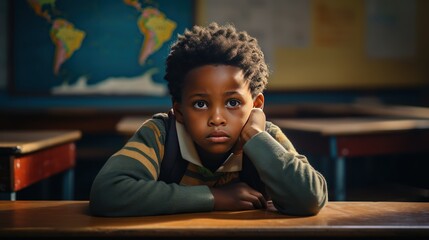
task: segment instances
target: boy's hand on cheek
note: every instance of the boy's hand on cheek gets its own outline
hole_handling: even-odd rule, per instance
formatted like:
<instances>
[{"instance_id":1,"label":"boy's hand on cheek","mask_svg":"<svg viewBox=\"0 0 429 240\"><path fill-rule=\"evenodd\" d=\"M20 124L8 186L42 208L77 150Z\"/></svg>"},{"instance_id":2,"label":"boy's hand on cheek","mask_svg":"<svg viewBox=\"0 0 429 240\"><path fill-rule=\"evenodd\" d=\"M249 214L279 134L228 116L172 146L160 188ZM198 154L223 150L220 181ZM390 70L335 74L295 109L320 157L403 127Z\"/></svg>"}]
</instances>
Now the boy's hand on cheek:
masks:
<instances>
[{"instance_id":1,"label":"boy's hand on cheek","mask_svg":"<svg viewBox=\"0 0 429 240\"><path fill-rule=\"evenodd\" d=\"M241 132L239 139L235 145L232 152L235 154L241 154L243 150L243 145L251 138L256 134L260 132L265 131L265 125L266 119L265 114L261 108L253 108L246 123Z\"/></svg>"},{"instance_id":2,"label":"boy's hand on cheek","mask_svg":"<svg viewBox=\"0 0 429 240\"><path fill-rule=\"evenodd\" d=\"M243 142L243 144L253 137L255 135L258 133L265 131L265 128L266 118L265 114L261 108L253 108L247 121L244 127L243 128L240 136Z\"/></svg>"},{"instance_id":3,"label":"boy's hand on cheek","mask_svg":"<svg viewBox=\"0 0 429 240\"><path fill-rule=\"evenodd\" d=\"M266 200L261 193L248 186L247 183L239 182L216 188L210 188L211 191L214 197L214 211L225 211L229 210L231 211L242 210L246 210L258 208L266 208L267 204Z\"/></svg>"}]
</instances>

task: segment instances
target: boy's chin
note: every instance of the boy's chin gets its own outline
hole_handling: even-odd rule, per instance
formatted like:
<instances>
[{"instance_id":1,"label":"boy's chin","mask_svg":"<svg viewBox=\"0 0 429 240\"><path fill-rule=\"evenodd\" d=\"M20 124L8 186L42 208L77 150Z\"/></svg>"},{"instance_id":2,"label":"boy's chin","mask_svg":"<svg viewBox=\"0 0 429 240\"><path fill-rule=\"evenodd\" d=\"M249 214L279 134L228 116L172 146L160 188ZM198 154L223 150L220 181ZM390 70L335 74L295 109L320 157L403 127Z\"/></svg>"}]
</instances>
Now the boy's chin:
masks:
<instances>
[{"instance_id":1,"label":"boy's chin","mask_svg":"<svg viewBox=\"0 0 429 240\"><path fill-rule=\"evenodd\" d=\"M226 144L222 144L206 145L202 146L204 145L195 144L196 147L198 152L201 154L207 154L216 156L220 157L222 155L229 155L232 151L233 146L230 146Z\"/></svg>"},{"instance_id":2,"label":"boy's chin","mask_svg":"<svg viewBox=\"0 0 429 240\"><path fill-rule=\"evenodd\" d=\"M224 148L214 147L216 148L205 149L206 152L213 155L223 155L231 153L231 148L226 148L222 147Z\"/></svg>"}]
</instances>

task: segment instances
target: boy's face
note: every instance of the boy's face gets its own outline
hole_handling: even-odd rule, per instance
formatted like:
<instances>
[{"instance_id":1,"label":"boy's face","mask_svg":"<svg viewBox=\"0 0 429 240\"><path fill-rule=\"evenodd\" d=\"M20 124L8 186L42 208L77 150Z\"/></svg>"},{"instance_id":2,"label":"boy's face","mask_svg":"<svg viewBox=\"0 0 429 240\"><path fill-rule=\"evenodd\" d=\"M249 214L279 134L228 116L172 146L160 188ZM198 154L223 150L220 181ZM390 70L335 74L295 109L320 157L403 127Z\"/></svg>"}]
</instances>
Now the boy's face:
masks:
<instances>
[{"instance_id":1,"label":"boy's face","mask_svg":"<svg viewBox=\"0 0 429 240\"><path fill-rule=\"evenodd\" d=\"M237 67L225 65L204 65L190 71L185 77L184 86L182 92L182 103L175 102L173 106L175 113L178 122L182 123L194 142L205 151L212 154L222 154L231 150L239 138L241 131L247 120L253 107L262 107L264 99L261 93L253 100L249 87L244 78L242 70Z\"/></svg>"}]
</instances>

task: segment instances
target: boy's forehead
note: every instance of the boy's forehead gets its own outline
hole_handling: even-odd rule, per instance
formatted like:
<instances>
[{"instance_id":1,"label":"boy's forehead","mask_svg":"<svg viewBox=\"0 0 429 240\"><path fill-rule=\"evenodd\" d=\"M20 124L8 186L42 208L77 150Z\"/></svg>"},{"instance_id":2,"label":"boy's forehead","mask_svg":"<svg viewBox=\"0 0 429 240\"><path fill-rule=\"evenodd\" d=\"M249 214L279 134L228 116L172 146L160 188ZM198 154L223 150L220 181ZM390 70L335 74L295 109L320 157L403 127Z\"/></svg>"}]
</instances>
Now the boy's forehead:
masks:
<instances>
[{"instance_id":1,"label":"boy's forehead","mask_svg":"<svg viewBox=\"0 0 429 240\"><path fill-rule=\"evenodd\" d=\"M184 77L184 82L201 82L213 80L216 82L220 82L223 80L230 80L230 82L235 82L244 83L248 81L246 81L244 73L242 69L238 67L229 65L211 65L205 65L191 69Z\"/></svg>"},{"instance_id":2,"label":"boy's forehead","mask_svg":"<svg viewBox=\"0 0 429 240\"><path fill-rule=\"evenodd\" d=\"M246 80L242 69L238 67L227 65L206 65L193 69L185 76L184 83L184 90L189 91L194 91L203 90L209 88L215 88L226 91L229 90L249 89L249 81Z\"/></svg>"}]
</instances>

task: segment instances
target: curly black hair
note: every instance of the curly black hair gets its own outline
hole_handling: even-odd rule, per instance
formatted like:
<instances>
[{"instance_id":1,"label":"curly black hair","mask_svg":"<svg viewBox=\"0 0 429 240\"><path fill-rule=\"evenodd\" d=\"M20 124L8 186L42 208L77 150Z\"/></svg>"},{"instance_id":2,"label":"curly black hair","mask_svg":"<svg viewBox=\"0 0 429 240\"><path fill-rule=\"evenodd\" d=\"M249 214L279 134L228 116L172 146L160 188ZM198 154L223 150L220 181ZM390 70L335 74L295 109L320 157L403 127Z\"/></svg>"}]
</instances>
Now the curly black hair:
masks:
<instances>
[{"instance_id":1,"label":"curly black hair","mask_svg":"<svg viewBox=\"0 0 429 240\"><path fill-rule=\"evenodd\" d=\"M253 98L264 90L268 80L269 73L267 65L264 60L264 55L256 39L252 37L245 31L238 32L235 27L229 24L221 26L216 23L211 23L207 27L195 26L190 30L186 29L183 35L179 35L177 40L172 46L166 61L166 73L164 77L168 84L169 91L173 102L181 102L181 92L186 74L193 69L205 65L217 64L234 66L242 69L246 80L249 81L249 85Z\"/></svg>"}]
</instances>

